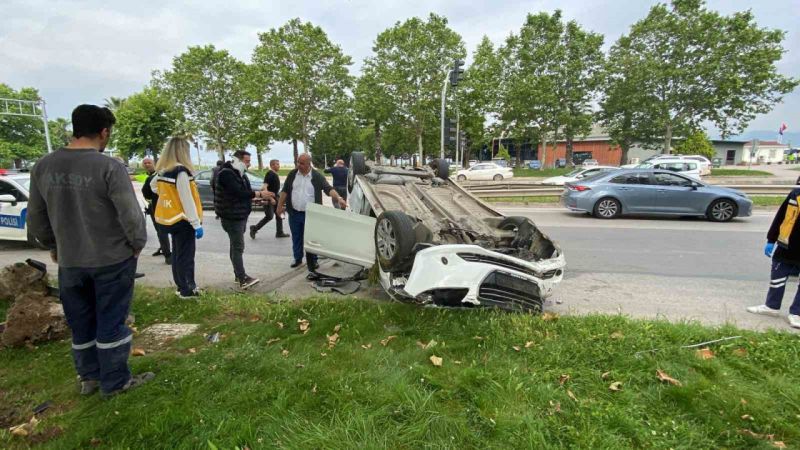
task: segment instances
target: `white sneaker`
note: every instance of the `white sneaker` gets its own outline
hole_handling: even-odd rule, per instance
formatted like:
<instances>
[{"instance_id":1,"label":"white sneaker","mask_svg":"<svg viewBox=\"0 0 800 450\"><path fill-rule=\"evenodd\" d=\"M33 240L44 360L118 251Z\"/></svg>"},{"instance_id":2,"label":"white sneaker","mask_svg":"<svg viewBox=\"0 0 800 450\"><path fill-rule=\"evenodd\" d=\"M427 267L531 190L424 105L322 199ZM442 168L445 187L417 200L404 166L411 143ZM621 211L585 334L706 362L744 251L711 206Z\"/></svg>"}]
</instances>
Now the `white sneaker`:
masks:
<instances>
[{"instance_id":1,"label":"white sneaker","mask_svg":"<svg viewBox=\"0 0 800 450\"><path fill-rule=\"evenodd\" d=\"M800 328L800 315L796 315L790 314L788 316L788 321L791 327L794 328Z\"/></svg>"},{"instance_id":2,"label":"white sneaker","mask_svg":"<svg viewBox=\"0 0 800 450\"><path fill-rule=\"evenodd\" d=\"M763 304L755 306L747 307L746 310L751 313L756 314L772 316L777 316L780 314L780 310L771 308ZM800 317L797 318L800 319Z\"/></svg>"}]
</instances>

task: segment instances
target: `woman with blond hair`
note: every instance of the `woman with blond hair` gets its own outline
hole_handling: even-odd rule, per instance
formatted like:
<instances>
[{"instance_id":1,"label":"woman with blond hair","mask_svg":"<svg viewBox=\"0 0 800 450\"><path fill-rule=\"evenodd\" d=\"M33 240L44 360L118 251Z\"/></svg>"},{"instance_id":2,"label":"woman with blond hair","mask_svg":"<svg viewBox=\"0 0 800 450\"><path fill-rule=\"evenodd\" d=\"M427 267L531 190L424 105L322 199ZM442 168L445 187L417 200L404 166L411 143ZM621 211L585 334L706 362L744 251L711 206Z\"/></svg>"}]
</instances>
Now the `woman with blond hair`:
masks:
<instances>
[{"instance_id":1,"label":"woman with blond hair","mask_svg":"<svg viewBox=\"0 0 800 450\"><path fill-rule=\"evenodd\" d=\"M189 144L186 139L172 136L167 143L156 165L157 176L151 181L151 187L158 196L158 201L154 213L156 222L163 226L172 237L172 266L173 278L178 290L177 295L184 299L198 297L199 293L194 278L196 239L203 238L202 217L202 205L193 175L194 170L191 162Z\"/></svg>"}]
</instances>

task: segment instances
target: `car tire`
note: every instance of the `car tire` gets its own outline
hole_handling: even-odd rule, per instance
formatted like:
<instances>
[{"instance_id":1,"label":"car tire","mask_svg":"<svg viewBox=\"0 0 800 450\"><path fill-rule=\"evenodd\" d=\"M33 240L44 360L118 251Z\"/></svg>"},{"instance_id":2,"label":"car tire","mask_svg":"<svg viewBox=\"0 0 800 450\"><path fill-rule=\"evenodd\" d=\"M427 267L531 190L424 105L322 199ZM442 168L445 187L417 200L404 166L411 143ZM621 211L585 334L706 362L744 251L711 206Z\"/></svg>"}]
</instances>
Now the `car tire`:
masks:
<instances>
[{"instance_id":1,"label":"car tire","mask_svg":"<svg viewBox=\"0 0 800 450\"><path fill-rule=\"evenodd\" d=\"M353 188L356 175L365 175L368 171L365 155L363 152L352 152L350 159L350 167L348 173L348 177L347 182L348 192L351 192Z\"/></svg>"},{"instance_id":2,"label":"car tire","mask_svg":"<svg viewBox=\"0 0 800 450\"><path fill-rule=\"evenodd\" d=\"M440 178L444 180L448 180L450 176L449 168L450 166L449 162L443 159L437 159L435 164L436 170L436 175Z\"/></svg>"},{"instance_id":3,"label":"car tire","mask_svg":"<svg viewBox=\"0 0 800 450\"><path fill-rule=\"evenodd\" d=\"M593 215L598 218L605 219L612 219L617 217L621 214L622 206L620 202L616 199L611 197L605 197L598 200L593 209Z\"/></svg>"},{"instance_id":4,"label":"car tire","mask_svg":"<svg viewBox=\"0 0 800 450\"><path fill-rule=\"evenodd\" d=\"M736 217L738 211L735 202L729 199L717 199L710 204L705 215L710 221L717 222L727 222Z\"/></svg>"},{"instance_id":5,"label":"car tire","mask_svg":"<svg viewBox=\"0 0 800 450\"><path fill-rule=\"evenodd\" d=\"M467 179L468 178L464 175L458 175L457 177L457 181L462 182L466 181Z\"/></svg>"},{"instance_id":6,"label":"car tire","mask_svg":"<svg viewBox=\"0 0 800 450\"><path fill-rule=\"evenodd\" d=\"M493 178L494 181L501 181L503 180L503 176L500 174L496 174Z\"/></svg>"},{"instance_id":7,"label":"car tire","mask_svg":"<svg viewBox=\"0 0 800 450\"><path fill-rule=\"evenodd\" d=\"M409 267L413 249L416 243L416 238L414 230L414 222L411 217L400 211L392 210L383 212L377 219L374 238L378 260L382 268L391 273L401 272Z\"/></svg>"},{"instance_id":8,"label":"car tire","mask_svg":"<svg viewBox=\"0 0 800 450\"><path fill-rule=\"evenodd\" d=\"M48 248L47 247L43 245L37 240L29 233L27 233L27 243L32 247L36 249L44 250L48 250Z\"/></svg>"}]
</instances>

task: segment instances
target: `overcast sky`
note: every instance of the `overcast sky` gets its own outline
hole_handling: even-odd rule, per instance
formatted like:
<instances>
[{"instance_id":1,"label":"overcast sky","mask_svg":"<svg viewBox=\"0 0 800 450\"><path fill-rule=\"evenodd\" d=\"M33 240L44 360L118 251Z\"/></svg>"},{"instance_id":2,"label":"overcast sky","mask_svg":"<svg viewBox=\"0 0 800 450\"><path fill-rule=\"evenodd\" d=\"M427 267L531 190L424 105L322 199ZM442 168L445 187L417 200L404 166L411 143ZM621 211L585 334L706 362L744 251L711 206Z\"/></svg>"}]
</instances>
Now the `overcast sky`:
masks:
<instances>
[{"instance_id":1,"label":"overcast sky","mask_svg":"<svg viewBox=\"0 0 800 450\"><path fill-rule=\"evenodd\" d=\"M450 0L352 1L304 0L258 1L252 0L198 1L140 0L134 2L30 0L0 0L0 81L18 89L24 86L36 87L46 100L50 117L68 117L73 107L81 103L99 103L109 96L125 97L141 89L149 82L152 70L170 68L172 58L190 46L209 44L228 50L236 57L248 63L259 33L277 27L295 16L318 25L355 61L350 71L357 76L364 58L370 54L373 41L380 31L413 16L425 17L431 12L446 16L452 28L461 35L471 53L484 34L498 45L511 32L519 29L527 14L561 9L567 19L574 19L587 29L604 34L607 48L636 21L644 17L655 1L627 0L454 1ZM788 31L784 46L788 50L778 67L783 74L800 77L800 0L711 0L707 6L726 14L751 8L760 26ZM750 130L771 130L786 122L791 132L800 130L800 91L795 91L770 113L759 117L751 123ZM288 147L277 143L272 153L285 161Z\"/></svg>"}]
</instances>

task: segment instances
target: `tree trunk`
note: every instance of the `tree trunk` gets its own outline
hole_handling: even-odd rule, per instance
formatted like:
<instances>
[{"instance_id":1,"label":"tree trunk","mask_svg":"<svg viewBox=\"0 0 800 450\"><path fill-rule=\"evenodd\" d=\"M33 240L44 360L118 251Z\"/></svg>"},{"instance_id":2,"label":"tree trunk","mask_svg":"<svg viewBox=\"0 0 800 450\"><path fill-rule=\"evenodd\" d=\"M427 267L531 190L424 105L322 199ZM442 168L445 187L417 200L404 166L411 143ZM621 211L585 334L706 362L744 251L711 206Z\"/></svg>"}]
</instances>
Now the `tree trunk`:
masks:
<instances>
[{"instance_id":1,"label":"tree trunk","mask_svg":"<svg viewBox=\"0 0 800 450\"><path fill-rule=\"evenodd\" d=\"M540 155L538 155L540 160L540 167L544 169L546 164L547 144L546 133L542 132L542 139L541 146L542 150Z\"/></svg>"},{"instance_id":2,"label":"tree trunk","mask_svg":"<svg viewBox=\"0 0 800 450\"><path fill-rule=\"evenodd\" d=\"M620 146L621 150L620 165L623 165L628 164L628 155L630 147L630 143L626 140L624 140L621 144Z\"/></svg>"},{"instance_id":3,"label":"tree trunk","mask_svg":"<svg viewBox=\"0 0 800 450\"><path fill-rule=\"evenodd\" d=\"M309 140L310 140L309 136L305 135L304 134L303 139L304 153L307 154L309 153Z\"/></svg>"},{"instance_id":4,"label":"tree trunk","mask_svg":"<svg viewBox=\"0 0 800 450\"><path fill-rule=\"evenodd\" d=\"M382 164L382 155L381 140L382 134L380 124L376 121L374 124L375 153L375 159L378 164Z\"/></svg>"},{"instance_id":5,"label":"tree trunk","mask_svg":"<svg viewBox=\"0 0 800 450\"><path fill-rule=\"evenodd\" d=\"M263 159L262 151L257 148L256 149L257 158L258 162L258 166L259 170L264 170Z\"/></svg>"},{"instance_id":6,"label":"tree trunk","mask_svg":"<svg viewBox=\"0 0 800 450\"><path fill-rule=\"evenodd\" d=\"M14 168L17 169L21 169L22 167L22 159L20 158L15 158L14 161Z\"/></svg>"},{"instance_id":7,"label":"tree trunk","mask_svg":"<svg viewBox=\"0 0 800 450\"><path fill-rule=\"evenodd\" d=\"M225 150L224 145L220 144L222 143L217 142L217 149L219 158L221 161L225 161Z\"/></svg>"},{"instance_id":8,"label":"tree trunk","mask_svg":"<svg viewBox=\"0 0 800 450\"><path fill-rule=\"evenodd\" d=\"M671 150L671 141L673 132L672 127L671 125L667 125L665 132L664 142L664 146L662 152L664 154L670 154Z\"/></svg>"},{"instance_id":9,"label":"tree trunk","mask_svg":"<svg viewBox=\"0 0 800 450\"><path fill-rule=\"evenodd\" d=\"M520 167L522 163L521 150L521 146L519 142L515 142L515 149L516 157L515 159L516 163L516 167Z\"/></svg>"},{"instance_id":10,"label":"tree trunk","mask_svg":"<svg viewBox=\"0 0 800 450\"><path fill-rule=\"evenodd\" d=\"M299 154L298 156L298 143L296 138L294 138L292 139L293 149L293 160L296 165Z\"/></svg>"},{"instance_id":11,"label":"tree trunk","mask_svg":"<svg viewBox=\"0 0 800 450\"><path fill-rule=\"evenodd\" d=\"M418 150L418 164L420 167L424 165L423 144L423 140L422 131L421 129L417 129L416 134L417 134Z\"/></svg>"},{"instance_id":12,"label":"tree trunk","mask_svg":"<svg viewBox=\"0 0 800 450\"><path fill-rule=\"evenodd\" d=\"M572 134L570 131L566 136L566 148L565 152L566 166L570 168L574 167L573 158L573 139Z\"/></svg>"}]
</instances>

